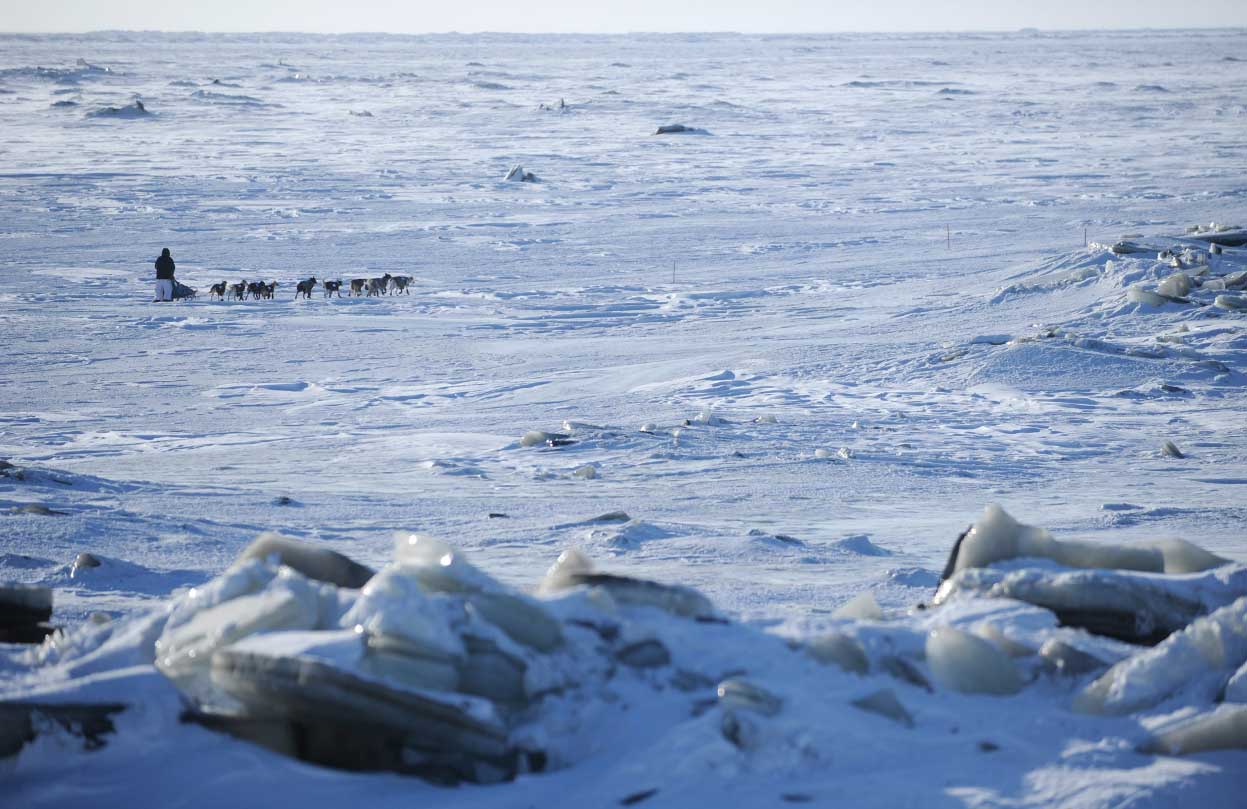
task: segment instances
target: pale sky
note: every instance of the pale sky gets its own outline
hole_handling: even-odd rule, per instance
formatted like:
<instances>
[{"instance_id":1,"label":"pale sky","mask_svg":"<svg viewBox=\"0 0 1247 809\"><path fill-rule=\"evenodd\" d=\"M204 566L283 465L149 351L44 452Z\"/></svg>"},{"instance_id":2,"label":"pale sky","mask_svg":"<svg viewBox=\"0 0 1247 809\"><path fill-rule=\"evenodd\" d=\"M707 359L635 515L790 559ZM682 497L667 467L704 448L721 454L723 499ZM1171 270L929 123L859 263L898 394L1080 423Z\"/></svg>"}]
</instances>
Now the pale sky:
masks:
<instances>
[{"instance_id":1,"label":"pale sky","mask_svg":"<svg viewBox=\"0 0 1247 809\"><path fill-rule=\"evenodd\" d=\"M1060 29L1247 27L1247 0L875 0L573 0L238 0L0 0L0 32L78 32L108 29L185 31L260 31L421 33L455 31L561 32L694 31L791 32L1016 30L1025 27Z\"/></svg>"}]
</instances>

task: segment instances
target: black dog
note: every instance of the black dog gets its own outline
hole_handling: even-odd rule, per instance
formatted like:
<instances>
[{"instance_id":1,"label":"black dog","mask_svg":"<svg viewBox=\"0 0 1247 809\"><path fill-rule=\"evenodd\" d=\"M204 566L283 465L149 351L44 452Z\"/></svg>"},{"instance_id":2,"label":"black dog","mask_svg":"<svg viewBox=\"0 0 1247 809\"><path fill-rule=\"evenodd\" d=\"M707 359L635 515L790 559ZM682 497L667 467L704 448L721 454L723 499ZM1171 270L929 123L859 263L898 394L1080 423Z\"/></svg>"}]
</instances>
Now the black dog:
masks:
<instances>
[{"instance_id":1,"label":"black dog","mask_svg":"<svg viewBox=\"0 0 1247 809\"><path fill-rule=\"evenodd\" d=\"M329 281L323 281L324 293L325 298L330 297L336 292L340 298L340 289L342 282L341 280Z\"/></svg>"},{"instance_id":2,"label":"black dog","mask_svg":"<svg viewBox=\"0 0 1247 809\"><path fill-rule=\"evenodd\" d=\"M210 300L214 295L221 300L224 300L224 298L228 283L223 281L216 284L211 285L209 294Z\"/></svg>"},{"instance_id":3,"label":"black dog","mask_svg":"<svg viewBox=\"0 0 1247 809\"><path fill-rule=\"evenodd\" d=\"M318 282L314 276L306 280L298 282L296 292L296 300L301 293L306 298L310 298L310 294Z\"/></svg>"},{"instance_id":4,"label":"black dog","mask_svg":"<svg viewBox=\"0 0 1247 809\"><path fill-rule=\"evenodd\" d=\"M383 277L377 278L370 278L367 282L367 296L379 296L383 294L388 294L389 283L391 279L391 275L387 272Z\"/></svg>"}]
</instances>

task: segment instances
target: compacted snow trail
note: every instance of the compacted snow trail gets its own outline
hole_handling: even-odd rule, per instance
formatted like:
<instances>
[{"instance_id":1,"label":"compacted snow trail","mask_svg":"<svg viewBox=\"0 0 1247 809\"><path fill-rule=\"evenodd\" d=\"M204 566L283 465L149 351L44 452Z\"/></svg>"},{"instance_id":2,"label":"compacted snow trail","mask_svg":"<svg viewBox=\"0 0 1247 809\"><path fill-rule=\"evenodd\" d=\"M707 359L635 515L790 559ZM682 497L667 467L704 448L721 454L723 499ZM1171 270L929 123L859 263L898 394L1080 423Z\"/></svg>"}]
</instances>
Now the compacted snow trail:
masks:
<instances>
[{"instance_id":1,"label":"compacted snow trail","mask_svg":"<svg viewBox=\"0 0 1247 809\"><path fill-rule=\"evenodd\" d=\"M1247 246L1211 254L1188 225L1247 225L1242 157L1247 31L987 35L517 37L96 34L58 37L0 36L0 326L10 350L0 386L0 532L0 580L55 586L55 623L75 626L97 611L126 620L220 574L258 533L271 529L328 546L377 569L392 560L394 531L414 530L449 541L500 582L529 592L563 549L578 547L610 569L697 588L734 622L724 656L767 653L836 624L832 612L865 589L890 612L930 602L954 538L992 502L1062 538L1106 542L1185 538L1237 563L1247 561L1247 433L1243 432ZM913 777L864 801L866 752L836 748L827 771L823 733L731 767L692 755L648 805L704 805L729 795L753 805L809 800L883 806L922 805L1164 805L1175 797L1227 807L1242 752L1170 760L1129 753L1127 719L1062 727L1055 685L1016 698L1036 742L1010 736L998 775L965 775L986 760L972 745L1007 712L920 696L922 726L884 736L931 753L875 752ZM307 767L187 728L145 765L124 742L93 755L76 793L111 800L137 767L166 772L150 791L151 805L169 804L190 760L208 796L271 787L326 807L350 798L359 776L308 778ZM693 729L651 744L645 728L685 708L646 702L603 748L628 766L593 761L495 789L430 797L443 806L610 805L641 789ZM381 276L412 276L407 295L295 298L296 282ZM44 745L20 759L22 805L57 805L52 750ZM168 245L195 300L152 304L152 260ZM277 280L274 300L210 301L211 284ZM36 694L47 684L9 656L0 661L4 697ZM1180 266L1197 284L1172 300L1143 300ZM377 796L405 802L412 780L370 775ZM948 728L967 727L967 751L940 751ZM107 559L94 573L69 573L80 551ZM809 668L774 662L771 674L804 682ZM536 175L534 183L504 180L515 164ZM657 127L679 123L698 131L656 135ZM727 780L701 783L702 765Z\"/></svg>"}]
</instances>

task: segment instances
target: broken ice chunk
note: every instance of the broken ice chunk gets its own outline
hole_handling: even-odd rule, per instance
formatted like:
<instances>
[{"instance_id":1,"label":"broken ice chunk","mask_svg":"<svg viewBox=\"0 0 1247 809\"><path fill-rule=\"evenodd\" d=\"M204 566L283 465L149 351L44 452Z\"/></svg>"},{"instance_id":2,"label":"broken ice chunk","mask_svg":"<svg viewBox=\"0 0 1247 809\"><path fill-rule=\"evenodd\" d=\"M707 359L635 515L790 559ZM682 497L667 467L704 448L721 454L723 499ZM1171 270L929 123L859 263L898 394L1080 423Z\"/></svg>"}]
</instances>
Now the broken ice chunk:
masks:
<instances>
[{"instance_id":1,"label":"broken ice chunk","mask_svg":"<svg viewBox=\"0 0 1247 809\"><path fill-rule=\"evenodd\" d=\"M1247 662L1244 662L1230 679L1226 685L1223 695L1223 701L1227 702L1242 703L1247 703Z\"/></svg>"},{"instance_id":2,"label":"broken ice chunk","mask_svg":"<svg viewBox=\"0 0 1247 809\"><path fill-rule=\"evenodd\" d=\"M1184 297L1189 294L1192 287L1192 282L1189 276L1185 273L1178 272L1171 275L1164 279L1157 287L1157 292L1162 295L1170 297Z\"/></svg>"},{"instance_id":3,"label":"broken ice chunk","mask_svg":"<svg viewBox=\"0 0 1247 809\"><path fill-rule=\"evenodd\" d=\"M1198 692L1211 699L1233 671L1247 661L1247 595L1193 622L1183 630L1174 633L1157 646L1119 662L1077 695L1073 707L1080 713L1122 715L1148 708L1159 703L1180 690L1188 689Z\"/></svg>"},{"instance_id":4,"label":"broken ice chunk","mask_svg":"<svg viewBox=\"0 0 1247 809\"><path fill-rule=\"evenodd\" d=\"M884 616L881 609L871 593L867 591L858 594L842 605L832 613L832 617L877 621L883 620Z\"/></svg>"},{"instance_id":5,"label":"broken ice chunk","mask_svg":"<svg viewBox=\"0 0 1247 809\"><path fill-rule=\"evenodd\" d=\"M740 678L731 678L721 682L716 688L719 704L726 708L747 710L764 716L775 716L782 710L783 702L781 698L755 684Z\"/></svg>"},{"instance_id":6,"label":"broken ice chunk","mask_svg":"<svg viewBox=\"0 0 1247 809\"><path fill-rule=\"evenodd\" d=\"M592 562L579 549L570 549L563 552L547 573L538 591L550 593L581 586L603 589L618 605L654 607L679 616L702 619L718 619L718 613L707 598L692 588L603 573L594 572Z\"/></svg>"},{"instance_id":7,"label":"broken ice chunk","mask_svg":"<svg viewBox=\"0 0 1247 809\"><path fill-rule=\"evenodd\" d=\"M866 674L869 668L869 661L861 644L855 639L843 633L837 632L830 632L810 640L806 645L807 654L821 662L833 664L847 672L857 674Z\"/></svg>"},{"instance_id":8,"label":"broken ice chunk","mask_svg":"<svg viewBox=\"0 0 1247 809\"><path fill-rule=\"evenodd\" d=\"M520 440L520 446L525 447L531 447L544 445L555 446L561 446L566 444L575 442L570 440L570 436L565 433L552 433L534 430L525 433Z\"/></svg>"},{"instance_id":9,"label":"broken ice chunk","mask_svg":"<svg viewBox=\"0 0 1247 809\"><path fill-rule=\"evenodd\" d=\"M285 719L331 734L366 725L403 747L495 758L507 754L507 732L489 701L460 694L444 694L406 688L374 678L356 670L360 653L358 636L349 632L283 633L244 641L214 654L212 662L212 681L242 704L247 715Z\"/></svg>"},{"instance_id":10,"label":"broken ice chunk","mask_svg":"<svg viewBox=\"0 0 1247 809\"><path fill-rule=\"evenodd\" d=\"M543 652L551 651L563 642L561 626L533 599L510 590L469 563L463 554L441 540L419 534L399 533L396 538L396 564L403 574L412 576L425 591L464 595L483 618L501 629L515 641Z\"/></svg>"},{"instance_id":11,"label":"broken ice chunk","mask_svg":"<svg viewBox=\"0 0 1247 809\"><path fill-rule=\"evenodd\" d=\"M362 587L373 575L373 570L352 560L340 553L306 542L283 536L274 532L264 532L238 556L238 562L257 559L285 565L296 570L309 578L343 587L354 588Z\"/></svg>"},{"instance_id":12,"label":"broken ice chunk","mask_svg":"<svg viewBox=\"0 0 1247 809\"><path fill-rule=\"evenodd\" d=\"M465 651L456 631L452 628L448 605L432 601L416 579L406 574L401 566L390 566L378 573L362 590L360 596L339 623L344 627L358 627L370 635L401 638L412 646L425 650L424 655L450 659L461 658Z\"/></svg>"},{"instance_id":13,"label":"broken ice chunk","mask_svg":"<svg viewBox=\"0 0 1247 809\"><path fill-rule=\"evenodd\" d=\"M1137 286L1132 286L1127 291L1127 299L1129 302L1142 304L1152 306L1162 306L1173 301L1166 296L1149 291Z\"/></svg>"},{"instance_id":14,"label":"broken ice chunk","mask_svg":"<svg viewBox=\"0 0 1247 809\"><path fill-rule=\"evenodd\" d=\"M998 625L988 622L981 622L973 627L972 633L990 642L1012 658L1027 657L1036 652L1033 648L1015 640L1007 635Z\"/></svg>"},{"instance_id":15,"label":"broken ice chunk","mask_svg":"<svg viewBox=\"0 0 1247 809\"><path fill-rule=\"evenodd\" d=\"M280 574L264 589L259 592L230 599L202 610L179 626L167 627L156 643L156 667L190 698L201 703L212 703L219 696L210 679L211 658L214 652L248 636L279 630L315 628L320 614L319 595L315 586L305 578L288 568L283 568Z\"/></svg>"},{"instance_id":16,"label":"broken ice chunk","mask_svg":"<svg viewBox=\"0 0 1247 809\"><path fill-rule=\"evenodd\" d=\"M1186 457L1182 451L1178 448L1174 442L1170 440L1165 440L1162 445L1160 451L1163 456L1179 459L1182 459Z\"/></svg>"},{"instance_id":17,"label":"broken ice chunk","mask_svg":"<svg viewBox=\"0 0 1247 809\"><path fill-rule=\"evenodd\" d=\"M362 631L363 626L357 626L358 633L365 637L365 652L359 666L360 670L373 676L407 686L431 690L452 691L460 690L460 672L457 660L443 654L440 649L416 643L403 636L375 634Z\"/></svg>"},{"instance_id":18,"label":"broken ice chunk","mask_svg":"<svg viewBox=\"0 0 1247 809\"><path fill-rule=\"evenodd\" d=\"M1247 749L1247 705L1228 705L1222 705L1211 711L1181 722L1159 732L1139 749L1143 752L1182 755L1205 751L1229 749Z\"/></svg>"},{"instance_id":19,"label":"broken ice chunk","mask_svg":"<svg viewBox=\"0 0 1247 809\"><path fill-rule=\"evenodd\" d=\"M1075 677L1104 669L1108 664L1100 659L1056 638L1049 638L1042 646L1039 651L1039 656L1059 674Z\"/></svg>"},{"instance_id":20,"label":"broken ice chunk","mask_svg":"<svg viewBox=\"0 0 1247 809\"><path fill-rule=\"evenodd\" d=\"M1130 546L1054 539L1045 529L1020 523L997 505L992 504L954 547L945 577L966 569L985 567L995 562L1022 557L1037 557L1050 559L1066 567L1119 569L1168 573L1201 571L1222 565L1227 561L1183 540L1167 540Z\"/></svg>"},{"instance_id":21,"label":"broken ice chunk","mask_svg":"<svg viewBox=\"0 0 1247 809\"><path fill-rule=\"evenodd\" d=\"M899 700L891 689L882 689L866 696L851 701L850 704L860 709L883 716L910 728L915 727L913 717Z\"/></svg>"},{"instance_id":22,"label":"broken ice chunk","mask_svg":"<svg viewBox=\"0 0 1247 809\"><path fill-rule=\"evenodd\" d=\"M701 411L689 421L693 424L708 426L715 426L723 423L721 418L716 415L711 409L706 409Z\"/></svg>"},{"instance_id":23,"label":"broken ice chunk","mask_svg":"<svg viewBox=\"0 0 1247 809\"><path fill-rule=\"evenodd\" d=\"M932 629L926 640L926 656L933 675L939 685L959 692L1009 695L1022 690L1023 681L1015 666L1008 656L987 641L955 628L945 626Z\"/></svg>"}]
</instances>

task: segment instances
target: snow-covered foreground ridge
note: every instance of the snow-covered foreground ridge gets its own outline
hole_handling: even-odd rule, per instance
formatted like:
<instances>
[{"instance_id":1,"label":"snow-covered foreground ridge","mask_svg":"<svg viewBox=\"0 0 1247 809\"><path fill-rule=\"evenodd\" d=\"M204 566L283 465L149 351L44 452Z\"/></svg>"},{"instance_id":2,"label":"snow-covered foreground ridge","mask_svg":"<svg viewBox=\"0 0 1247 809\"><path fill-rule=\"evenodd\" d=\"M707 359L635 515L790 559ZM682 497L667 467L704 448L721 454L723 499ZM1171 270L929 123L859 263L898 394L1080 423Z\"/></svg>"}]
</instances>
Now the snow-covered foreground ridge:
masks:
<instances>
[{"instance_id":1,"label":"snow-covered foreground ridge","mask_svg":"<svg viewBox=\"0 0 1247 809\"><path fill-rule=\"evenodd\" d=\"M1164 556L1189 573L1156 572L1145 548L1098 548L1143 570L1096 569L1100 559L1078 558L1084 569L1059 567L1051 559L1078 555L992 506L960 542L934 605L886 613L866 594L837 611L830 631L789 641L731 621L695 590L599 571L577 550L562 554L533 597L499 584L442 541L416 534L398 534L393 562L375 573L335 553L271 534L260 538L221 576L143 615L76 626L11 659L8 696L37 707L30 714L6 701L8 776L31 799L47 794L38 784L70 765L101 801L120 797L89 773L191 756L207 802L276 786L295 795L309 788L281 755L348 769L399 771L442 783L518 781L481 792L457 793L466 804L510 805L563 791L601 805L649 800L667 806L731 791L801 803L832 792L861 805L892 805L936 792L971 804L1015 797L1049 805L1109 805L1146 796L1161 803L1192 794L1230 806L1243 753L1207 753L1247 748L1247 568L1187 546ZM1108 637L1169 621L1184 625L1152 648ZM107 748L88 754L66 729L81 732L91 705L111 725L89 737ZM155 774L142 800L158 806L182 789ZM966 563L970 554L995 556L988 568ZM884 772L895 782L884 790L867 786ZM383 779L369 789L408 791Z\"/></svg>"}]
</instances>

